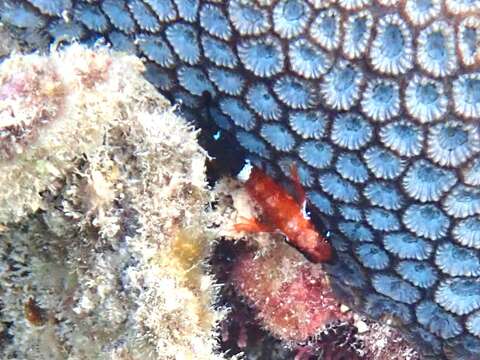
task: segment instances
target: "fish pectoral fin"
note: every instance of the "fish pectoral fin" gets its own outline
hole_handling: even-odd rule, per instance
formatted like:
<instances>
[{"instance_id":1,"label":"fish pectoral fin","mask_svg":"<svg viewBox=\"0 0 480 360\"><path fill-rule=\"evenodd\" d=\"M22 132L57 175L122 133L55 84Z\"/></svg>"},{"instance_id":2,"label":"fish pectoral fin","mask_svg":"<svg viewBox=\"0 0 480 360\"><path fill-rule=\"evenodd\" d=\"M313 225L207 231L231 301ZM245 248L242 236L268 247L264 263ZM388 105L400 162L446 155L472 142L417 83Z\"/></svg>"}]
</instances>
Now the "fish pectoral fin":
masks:
<instances>
[{"instance_id":1,"label":"fish pectoral fin","mask_svg":"<svg viewBox=\"0 0 480 360\"><path fill-rule=\"evenodd\" d=\"M261 222L258 219L254 218L242 218L240 222L234 225L234 227L235 231L240 232L255 233L259 233L263 232L272 233L276 231L276 229L269 225Z\"/></svg>"}]
</instances>

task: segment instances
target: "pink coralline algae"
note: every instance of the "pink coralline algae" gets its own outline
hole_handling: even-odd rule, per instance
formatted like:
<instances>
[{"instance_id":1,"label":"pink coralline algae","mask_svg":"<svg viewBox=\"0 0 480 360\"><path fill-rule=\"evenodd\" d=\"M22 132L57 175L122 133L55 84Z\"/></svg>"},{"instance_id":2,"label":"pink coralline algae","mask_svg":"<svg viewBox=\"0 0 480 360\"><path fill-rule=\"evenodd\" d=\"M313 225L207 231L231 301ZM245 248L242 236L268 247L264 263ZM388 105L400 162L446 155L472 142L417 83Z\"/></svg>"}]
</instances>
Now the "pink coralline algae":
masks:
<instances>
[{"instance_id":1,"label":"pink coralline algae","mask_svg":"<svg viewBox=\"0 0 480 360\"><path fill-rule=\"evenodd\" d=\"M54 119L61 110L64 99L62 85L55 70L37 67L27 68L20 63L19 68L14 72L7 73L6 70L0 77L0 159L9 159L22 152L22 149L37 138L38 127L42 127Z\"/></svg>"},{"instance_id":2,"label":"pink coralline algae","mask_svg":"<svg viewBox=\"0 0 480 360\"><path fill-rule=\"evenodd\" d=\"M286 341L291 341L295 342L304 341L322 331L327 324L339 320L345 320L349 318L349 314L343 314L340 310L341 305L334 294L326 276L319 266L293 260L300 255L292 254L295 250L287 249L285 245L281 245L272 250L272 252L265 256L256 257L251 253L243 254L235 263L231 279L239 294L254 306L263 325L275 336Z\"/></svg>"}]
</instances>

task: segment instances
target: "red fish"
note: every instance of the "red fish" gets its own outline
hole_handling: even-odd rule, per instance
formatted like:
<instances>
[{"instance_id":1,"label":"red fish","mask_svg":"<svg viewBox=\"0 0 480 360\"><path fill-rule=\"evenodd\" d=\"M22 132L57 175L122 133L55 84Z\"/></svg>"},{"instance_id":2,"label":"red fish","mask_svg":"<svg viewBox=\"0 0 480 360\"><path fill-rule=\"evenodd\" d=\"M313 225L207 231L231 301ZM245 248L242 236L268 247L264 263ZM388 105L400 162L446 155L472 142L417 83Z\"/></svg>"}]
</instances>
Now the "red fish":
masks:
<instances>
[{"instance_id":1,"label":"red fish","mask_svg":"<svg viewBox=\"0 0 480 360\"><path fill-rule=\"evenodd\" d=\"M262 223L256 219L249 219L245 222L239 223L235 225L235 231L256 232L272 232L279 231L287 237L287 241L301 252L311 261L316 263L329 261L332 257L332 247L324 237L318 233L310 220L306 218L302 209L305 199L305 194L297 173L296 167L292 166L292 177L296 191L300 198L297 202L283 187L278 184L269 176L257 167L253 167L249 177L245 184L246 189L251 198L258 204L262 212Z\"/></svg>"}]
</instances>

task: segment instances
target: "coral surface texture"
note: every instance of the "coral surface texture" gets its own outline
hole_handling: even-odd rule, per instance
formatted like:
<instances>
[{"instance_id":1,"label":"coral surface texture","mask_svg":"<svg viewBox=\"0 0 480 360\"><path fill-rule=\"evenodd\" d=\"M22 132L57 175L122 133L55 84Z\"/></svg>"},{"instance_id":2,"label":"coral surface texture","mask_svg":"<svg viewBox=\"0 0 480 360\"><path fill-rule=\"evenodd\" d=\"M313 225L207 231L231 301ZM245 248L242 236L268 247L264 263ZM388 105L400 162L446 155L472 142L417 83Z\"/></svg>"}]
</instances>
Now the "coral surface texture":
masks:
<instances>
[{"instance_id":1,"label":"coral surface texture","mask_svg":"<svg viewBox=\"0 0 480 360\"><path fill-rule=\"evenodd\" d=\"M186 117L197 118L200 126L214 123L243 148L253 162L278 179L288 179L291 162L295 163L311 204L321 215L324 230L338 253L336 261L327 267L347 303L376 319L389 319L417 343L426 355L436 359L471 360L480 358L480 0L235 0L221 1L177 0L115 0L93 1L57 0L5 0L0 3L0 19L27 43L37 48L52 43L57 45L74 40L94 44L99 38L117 50L138 54L147 60L146 77L171 99L182 104L181 109Z\"/></svg>"},{"instance_id":2,"label":"coral surface texture","mask_svg":"<svg viewBox=\"0 0 480 360\"><path fill-rule=\"evenodd\" d=\"M223 360L216 338L218 323L225 315L223 307L214 307L218 288L206 260L212 250L213 238L206 230L208 217L206 209L211 196L206 186L205 166L206 153L198 144L195 129L184 120L175 115L171 106L142 75L143 65L137 57L113 54L105 48L94 51L75 45L62 52L54 52L48 57L35 55L13 56L0 65L0 115L1 123L0 184L5 190L0 196L0 359L32 360L97 359L120 360Z\"/></svg>"}]
</instances>

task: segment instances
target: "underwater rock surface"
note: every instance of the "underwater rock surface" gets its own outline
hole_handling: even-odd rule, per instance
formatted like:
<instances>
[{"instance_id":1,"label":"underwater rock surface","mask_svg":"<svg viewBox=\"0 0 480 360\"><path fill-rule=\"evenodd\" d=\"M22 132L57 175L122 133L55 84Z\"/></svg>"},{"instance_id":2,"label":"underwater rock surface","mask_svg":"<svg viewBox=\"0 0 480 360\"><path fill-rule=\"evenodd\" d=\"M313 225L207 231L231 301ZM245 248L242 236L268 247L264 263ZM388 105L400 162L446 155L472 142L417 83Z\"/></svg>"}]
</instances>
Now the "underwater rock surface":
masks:
<instances>
[{"instance_id":1,"label":"underwater rock surface","mask_svg":"<svg viewBox=\"0 0 480 360\"><path fill-rule=\"evenodd\" d=\"M200 126L213 122L233 136L257 165L264 167L277 178L288 178L291 161L295 162L311 202L323 215L324 224L338 253L338 261L330 270L352 305L375 318L390 318L436 359L477 359L480 355L480 157L480 74L479 70L480 2L464 0L351 0L227 1L141 0L68 1L6 0L0 7L1 21L12 25L23 40L38 47L77 39L90 44L103 37L114 49L137 53L148 59L146 77L172 99L182 103L182 111L193 119L203 116Z\"/></svg>"},{"instance_id":2,"label":"underwater rock surface","mask_svg":"<svg viewBox=\"0 0 480 360\"><path fill-rule=\"evenodd\" d=\"M94 51L76 45L48 57L15 55L0 64L0 117L1 121L0 184L5 189L0 196L0 357L4 359L129 359L223 359L217 339L218 322L225 317L225 308L215 306L218 288L207 263L214 239L205 226L210 220L206 208L212 197L206 186L205 163L207 155L197 142L197 132L184 120L174 114L171 105L141 74L144 69L142 62L133 56L113 54L105 48Z\"/></svg>"}]
</instances>

